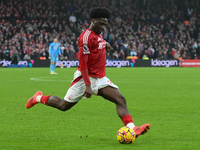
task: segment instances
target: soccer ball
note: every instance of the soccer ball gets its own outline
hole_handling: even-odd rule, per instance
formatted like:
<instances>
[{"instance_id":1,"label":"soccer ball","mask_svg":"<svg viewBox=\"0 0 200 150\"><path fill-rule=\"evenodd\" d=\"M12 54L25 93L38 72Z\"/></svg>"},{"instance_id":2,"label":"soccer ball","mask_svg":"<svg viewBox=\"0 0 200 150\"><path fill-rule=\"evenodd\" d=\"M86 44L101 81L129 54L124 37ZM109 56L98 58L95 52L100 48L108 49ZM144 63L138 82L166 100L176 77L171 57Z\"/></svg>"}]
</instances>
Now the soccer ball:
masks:
<instances>
[{"instance_id":1,"label":"soccer ball","mask_svg":"<svg viewBox=\"0 0 200 150\"><path fill-rule=\"evenodd\" d=\"M120 143L125 144L129 144L135 141L136 135L133 129L126 127L121 127L117 132L117 139Z\"/></svg>"}]
</instances>

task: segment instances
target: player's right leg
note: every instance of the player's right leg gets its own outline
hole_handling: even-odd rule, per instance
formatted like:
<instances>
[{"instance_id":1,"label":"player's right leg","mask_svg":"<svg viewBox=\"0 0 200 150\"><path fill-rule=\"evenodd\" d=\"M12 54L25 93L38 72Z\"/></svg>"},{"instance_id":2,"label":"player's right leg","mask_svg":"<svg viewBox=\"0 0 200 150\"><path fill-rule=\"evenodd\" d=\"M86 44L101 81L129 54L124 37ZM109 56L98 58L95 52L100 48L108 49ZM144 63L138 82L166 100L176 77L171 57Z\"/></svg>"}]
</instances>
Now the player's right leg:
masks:
<instances>
[{"instance_id":1,"label":"player's right leg","mask_svg":"<svg viewBox=\"0 0 200 150\"><path fill-rule=\"evenodd\" d=\"M131 115L129 113L126 103L126 99L124 97L117 88L114 88L110 86L108 86L103 88L98 91L98 95L99 95L108 100L116 104L116 107L118 115L121 119L125 126L126 126L133 129L135 132L137 137L141 135L146 133L150 128L151 127L149 123L143 125L138 127L134 125Z\"/></svg>"},{"instance_id":2,"label":"player's right leg","mask_svg":"<svg viewBox=\"0 0 200 150\"><path fill-rule=\"evenodd\" d=\"M147 133L151 126L148 122L147 124L142 124L144 125L137 127L139 126L136 126L132 129L134 130L136 134L136 138L143 134Z\"/></svg>"}]
</instances>

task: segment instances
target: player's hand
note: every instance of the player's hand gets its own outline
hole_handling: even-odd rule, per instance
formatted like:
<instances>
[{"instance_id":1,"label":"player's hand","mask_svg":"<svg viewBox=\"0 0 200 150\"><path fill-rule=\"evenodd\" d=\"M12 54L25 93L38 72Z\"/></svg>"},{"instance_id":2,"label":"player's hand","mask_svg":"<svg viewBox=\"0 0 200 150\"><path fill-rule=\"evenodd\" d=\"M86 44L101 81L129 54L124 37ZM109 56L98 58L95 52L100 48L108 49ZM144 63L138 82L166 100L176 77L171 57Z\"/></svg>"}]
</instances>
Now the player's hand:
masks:
<instances>
[{"instance_id":1,"label":"player's hand","mask_svg":"<svg viewBox=\"0 0 200 150\"><path fill-rule=\"evenodd\" d=\"M108 52L113 49L111 45L107 42L106 43L106 49Z\"/></svg>"},{"instance_id":2,"label":"player's hand","mask_svg":"<svg viewBox=\"0 0 200 150\"><path fill-rule=\"evenodd\" d=\"M91 98L92 94L92 92L91 85L86 85L85 92L84 91L84 96L88 98Z\"/></svg>"},{"instance_id":3,"label":"player's hand","mask_svg":"<svg viewBox=\"0 0 200 150\"><path fill-rule=\"evenodd\" d=\"M49 56L48 59L51 59L51 56Z\"/></svg>"}]
</instances>

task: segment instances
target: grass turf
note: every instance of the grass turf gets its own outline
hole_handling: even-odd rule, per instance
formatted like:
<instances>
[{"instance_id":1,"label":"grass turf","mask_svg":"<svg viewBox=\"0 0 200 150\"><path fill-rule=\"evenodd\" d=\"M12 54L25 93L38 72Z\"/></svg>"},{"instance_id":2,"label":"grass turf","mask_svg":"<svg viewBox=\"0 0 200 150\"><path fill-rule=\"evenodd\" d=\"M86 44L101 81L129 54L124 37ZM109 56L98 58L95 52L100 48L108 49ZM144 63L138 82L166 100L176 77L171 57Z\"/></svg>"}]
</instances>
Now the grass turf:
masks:
<instances>
[{"instance_id":1,"label":"grass turf","mask_svg":"<svg viewBox=\"0 0 200 150\"><path fill-rule=\"evenodd\" d=\"M34 150L38 149L59 150L65 149L74 150L126 150L130 149L141 150L152 149L157 150L170 149L186 149L184 150L200 148L199 140L200 124L199 126L200 114L200 94L199 90L200 84L200 68L107 68L107 76L114 83L119 86L121 93L127 98L127 105L136 125L141 125L145 123L151 123L151 129L147 134L140 137L132 144L125 145L119 144L116 138L116 132L123 125L116 113L115 105L98 96L94 96L90 99L82 100L70 110L66 112L62 112L56 109L39 104L28 110L25 106L27 100L38 90L43 91L44 95L56 95L63 98L69 86L76 68L55 68L59 75L49 75L49 68L0 68L0 82L1 86L0 93L0 122L0 150Z\"/></svg>"}]
</instances>

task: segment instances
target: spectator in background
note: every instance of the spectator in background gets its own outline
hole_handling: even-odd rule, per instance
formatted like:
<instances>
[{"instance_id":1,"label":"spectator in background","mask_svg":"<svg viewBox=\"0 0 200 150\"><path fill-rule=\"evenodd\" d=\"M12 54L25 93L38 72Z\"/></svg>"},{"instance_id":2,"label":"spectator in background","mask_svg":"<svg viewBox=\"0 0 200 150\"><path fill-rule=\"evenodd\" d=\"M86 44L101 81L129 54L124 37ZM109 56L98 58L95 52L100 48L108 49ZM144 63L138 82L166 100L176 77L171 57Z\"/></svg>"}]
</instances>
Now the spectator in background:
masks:
<instances>
[{"instance_id":1,"label":"spectator in background","mask_svg":"<svg viewBox=\"0 0 200 150\"><path fill-rule=\"evenodd\" d=\"M40 54L40 59L48 59L49 55L49 53L43 48Z\"/></svg>"},{"instance_id":2,"label":"spectator in background","mask_svg":"<svg viewBox=\"0 0 200 150\"><path fill-rule=\"evenodd\" d=\"M155 50L154 51L153 45L149 45L151 46L147 49L148 56L147 54L148 58L153 58Z\"/></svg>"},{"instance_id":3,"label":"spectator in background","mask_svg":"<svg viewBox=\"0 0 200 150\"><path fill-rule=\"evenodd\" d=\"M170 50L169 50L167 55L167 59L173 59L172 51Z\"/></svg>"},{"instance_id":4,"label":"spectator in background","mask_svg":"<svg viewBox=\"0 0 200 150\"><path fill-rule=\"evenodd\" d=\"M67 59L73 60L71 59L76 59L76 57L75 50L73 50L69 52L69 58Z\"/></svg>"},{"instance_id":5,"label":"spectator in background","mask_svg":"<svg viewBox=\"0 0 200 150\"><path fill-rule=\"evenodd\" d=\"M161 49L158 53L158 57L156 58L161 59L163 58L163 51Z\"/></svg>"},{"instance_id":6,"label":"spectator in background","mask_svg":"<svg viewBox=\"0 0 200 150\"><path fill-rule=\"evenodd\" d=\"M196 49L192 49L191 54L191 59L196 59L197 57Z\"/></svg>"},{"instance_id":7,"label":"spectator in background","mask_svg":"<svg viewBox=\"0 0 200 150\"><path fill-rule=\"evenodd\" d=\"M125 54L123 50L120 50L119 54L118 55L120 56L117 58L122 60L125 59Z\"/></svg>"},{"instance_id":8,"label":"spectator in background","mask_svg":"<svg viewBox=\"0 0 200 150\"><path fill-rule=\"evenodd\" d=\"M106 55L106 59L107 59L111 60L112 58L109 51L108 53L107 51Z\"/></svg>"},{"instance_id":9,"label":"spectator in background","mask_svg":"<svg viewBox=\"0 0 200 150\"><path fill-rule=\"evenodd\" d=\"M6 45L4 51L5 60L11 61L9 60L11 60L11 56L10 51Z\"/></svg>"},{"instance_id":10,"label":"spectator in background","mask_svg":"<svg viewBox=\"0 0 200 150\"><path fill-rule=\"evenodd\" d=\"M134 48L132 48L130 54L130 56L137 56L137 53Z\"/></svg>"},{"instance_id":11,"label":"spectator in background","mask_svg":"<svg viewBox=\"0 0 200 150\"><path fill-rule=\"evenodd\" d=\"M119 57L118 52L116 50L113 54L113 59L118 59Z\"/></svg>"},{"instance_id":12,"label":"spectator in background","mask_svg":"<svg viewBox=\"0 0 200 150\"><path fill-rule=\"evenodd\" d=\"M87 20L84 20L83 27L83 29L85 29L89 27L89 22L88 24Z\"/></svg>"},{"instance_id":13,"label":"spectator in background","mask_svg":"<svg viewBox=\"0 0 200 150\"><path fill-rule=\"evenodd\" d=\"M18 53L19 52L14 51L16 52L13 52L12 56L12 60L11 64L13 64L17 65L20 59Z\"/></svg>"},{"instance_id":14,"label":"spectator in background","mask_svg":"<svg viewBox=\"0 0 200 150\"><path fill-rule=\"evenodd\" d=\"M30 52L30 55L31 59L35 60L36 58L35 53L32 49Z\"/></svg>"},{"instance_id":15,"label":"spectator in background","mask_svg":"<svg viewBox=\"0 0 200 150\"><path fill-rule=\"evenodd\" d=\"M169 58L167 52L168 51L163 51L162 59L168 59Z\"/></svg>"},{"instance_id":16,"label":"spectator in background","mask_svg":"<svg viewBox=\"0 0 200 150\"><path fill-rule=\"evenodd\" d=\"M177 50L174 55L175 60L176 59L180 59L178 58L182 55L180 55L180 51L178 50Z\"/></svg>"},{"instance_id":17,"label":"spectator in background","mask_svg":"<svg viewBox=\"0 0 200 150\"><path fill-rule=\"evenodd\" d=\"M23 59L26 60L30 60L31 58L30 54L28 53L25 54Z\"/></svg>"},{"instance_id":18,"label":"spectator in background","mask_svg":"<svg viewBox=\"0 0 200 150\"><path fill-rule=\"evenodd\" d=\"M19 51L19 59L22 60L23 60L24 56L23 57L22 51Z\"/></svg>"},{"instance_id":19,"label":"spectator in background","mask_svg":"<svg viewBox=\"0 0 200 150\"><path fill-rule=\"evenodd\" d=\"M143 55L142 59L145 60L149 60L149 58L145 55Z\"/></svg>"},{"instance_id":20,"label":"spectator in background","mask_svg":"<svg viewBox=\"0 0 200 150\"><path fill-rule=\"evenodd\" d=\"M189 59L186 54L186 52L183 52L182 57L182 59Z\"/></svg>"},{"instance_id":21,"label":"spectator in background","mask_svg":"<svg viewBox=\"0 0 200 150\"><path fill-rule=\"evenodd\" d=\"M35 60L39 60L40 59L40 52L39 52L39 49L37 48L35 50L34 54L35 54ZM48 53L48 52L47 52ZM48 54L47 55L48 55Z\"/></svg>"},{"instance_id":22,"label":"spectator in background","mask_svg":"<svg viewBox=\"0 0 200 150\"><path fill-rule=\"evenodd\" d=\"M116 40L113 45L113 50L115 50L119 52L120 50L119 44L118 44Z\"/></svg>"},{"instance_id":23,"label":"spectator in background","mask_svg":"<svg viewBox=\"0 0 200 150\"><path fill-rule=\"evenodd\" d=\"M62 43L60 46L61 54L65 53L64 52L65 47L64 46Z\"/></svg>"},{"instance_id":24,"label":"spectator in background","mask_svg":"<svg viewBox=\"0 0 200 150\"><path fill-rule=\"evenodd\" d=\"M74 16L73 12L69 18L69 21L73 23L76 23L77 19L75 15Z\"/></svg>"},{"instance_id":25,"label":"spectator in background","mask_svg":"<svg viewBox=\"0 0 200 150\"><path fill-rule=\"evenodd\" d=\"M174 56L177 51L175 48L172 48L171 55L172 53L172 58L174 58Z\"/></svg>"},{"instance_id":26,"label":"spectator in background","mask_svg":"<svg viewBox=\"0 0 200 150\"><path fill-rule=\"evenodd\" d=\"M1 50L0 57L1 60L5 60L6 59L5 52L4 50Z\"/></svg>"},{"instance_id":27,"label":"spectator in background","mask_svg":"<svg viewBox=\"0 0 200 150\"><path fill-rule=\"evenodd\" d=\"M66 47L64 50L64 51L63 55L64 59L69 59L69 57L70 53L68 48Z\"/></svg>"}]
</instances>

